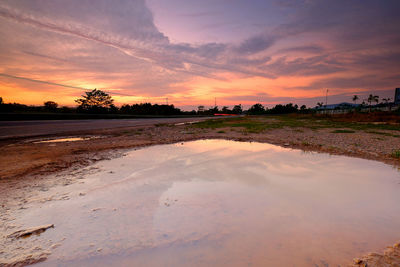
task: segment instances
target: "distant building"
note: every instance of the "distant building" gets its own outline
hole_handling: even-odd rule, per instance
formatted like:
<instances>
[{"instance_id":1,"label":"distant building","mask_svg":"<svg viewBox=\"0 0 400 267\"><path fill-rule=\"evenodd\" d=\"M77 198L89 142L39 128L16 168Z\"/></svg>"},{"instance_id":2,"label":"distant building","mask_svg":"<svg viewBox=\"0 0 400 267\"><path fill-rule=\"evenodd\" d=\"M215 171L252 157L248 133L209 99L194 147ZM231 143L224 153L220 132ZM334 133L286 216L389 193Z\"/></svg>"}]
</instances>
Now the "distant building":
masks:
<instances>
[{"instance_id":1,"label":"distant building","mask_svg":"<svg viewBox=\"0 0 400 267\"><path fill-rule=\"evenodd\" d=\"M320 107L315 107L315 109L319 110L323 110L328 109L326 110L343 109L349 109L354 108L358 106L359 106L359 104L355 104L344 102L337 104L324 105Z\"/></svg>"},{"instance_id":2,"label":"distant building","mask_svg":"<svg viewBox=\"0 0 400 267\"><path fill-rule=\"evenodd\" d=\"M394 103L396 104L400 104L400 88L396 88L395 92Z\"/></svg>"}]
</instances>

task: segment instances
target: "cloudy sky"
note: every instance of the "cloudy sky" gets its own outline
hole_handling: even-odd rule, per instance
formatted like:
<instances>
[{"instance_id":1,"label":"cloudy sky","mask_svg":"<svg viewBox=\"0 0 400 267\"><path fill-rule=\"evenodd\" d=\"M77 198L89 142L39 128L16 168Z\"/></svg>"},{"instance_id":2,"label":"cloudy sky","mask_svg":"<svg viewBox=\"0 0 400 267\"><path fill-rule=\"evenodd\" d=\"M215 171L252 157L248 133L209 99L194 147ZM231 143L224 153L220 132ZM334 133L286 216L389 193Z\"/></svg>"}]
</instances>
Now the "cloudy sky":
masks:
<instances>
[{"instance_id":1,"label":"cloudy sky","mask_svg":"<svg viewBox=\"0 0 400 267\"><path fill-rule=\"evenodd\" d=\"M270 106L280 103L292 102L312 106L325 99L325 91L329 89L329 102L351 101L351 95L358 94L362 98L371 93L393 98L394 88L400 87L400 0L216 0L0 0L0 94L6 102L16 102L30 104L40 104L50 99L62 105L74 105L74 100L86 90L97 88L109 92L118 104L142 102L165 103L165 99L183 109L190 109L199 105L212 106L216 97L218 106L240 104L248 106L257 102Z\"/></svg>"}]
</instances>

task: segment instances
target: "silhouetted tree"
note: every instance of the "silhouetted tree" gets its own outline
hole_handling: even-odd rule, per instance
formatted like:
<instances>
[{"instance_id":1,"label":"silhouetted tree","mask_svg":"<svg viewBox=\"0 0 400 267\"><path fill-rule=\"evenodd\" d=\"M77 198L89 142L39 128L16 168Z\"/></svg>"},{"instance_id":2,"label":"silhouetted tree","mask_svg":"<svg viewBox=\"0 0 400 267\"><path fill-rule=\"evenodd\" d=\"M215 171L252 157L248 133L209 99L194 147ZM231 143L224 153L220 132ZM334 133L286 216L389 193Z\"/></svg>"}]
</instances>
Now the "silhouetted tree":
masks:
<instances>
[{"instance_id":1,"label":"silhouetted tree","mask_svg":"<svg viewBox=\"0 0 400 267\"><path fill-rule=\"evenodd\" d=\"M214 106L216 107L211 108L208 110L208 114L213 115L211 114L219 113L218 106Z\"/></svg>"},{"instance_id":2,"label":"silhouetted tree","mask_svg":"<svg viewBox=\"0 0 400 267\"><path fill-rule=\"evenodd\" d=\"M264 113L265 111L265 109L263 105L259 103L255 104L247 110L248 114L255 115L260 115Z\"/></svg>"},{"instance_id":3,"label":"silhouetted tree","mask_svg":"<svg viewBox=\"0 0 400 267\"><path fill-rule=\"evenodd\" d=\"M243 112L241 104L237 105L235 105L232 110L233 113L236 114L241 114Z\"/></svg>"},{"instance_id":4,"label":"silhouetted tree","mask_svg":"<svg viewBox=\"0 0 400 267\"><path fill-rule=\"evenodd\" d=\"M231 113L231 109L230 111L229 108L227 106L223 106L222 110L220 111L225 114L230 114Z\"/></svg>"},{"instance_id":5,"label":"silhouetted tree","mask_svg":"<svg viewBox=\"0 0 400 267\"><path fill-rule=\"evenodd\" d=\"M44 106L45 110L50 111L56 111L58 106L58 104L56 102L52 101L46 101L45 103L44 101Z\"/></svg>"},{"instance_id":6,"label":"silhouetted tree","mask_svg":"<svg viewBox=\"0 0 400 267\"><path fill-rule=\"evenodd\" d=\"M374 97L373 101L376 102L377 105L379 102L379 96L378 95L374 95Z\"/></svg>"},{"instance_id":7,"label":"silhouetted tree","mask_svg":"<svg viewBox=\"0 0 400 267\"><path fill-rule=\"evenodd\" d=\"M357 95L354 95L352 99L352 100L354 103L355 105L356 103L359 98Z\"/></svg>"},{"instance_id":8,"label":"silhouetted tree","mask_svg":"<svg viewBox=\"0 0 400 267\"><path fill-rule=\"evenodd\" d=\"M298 104L294 105L291 103L289 103L285 105L279 104L272 108L266 111L266 113L273 114L281 114L294 113L298 112Z\"/></svg>"},{"instance_id":9,"label":"silhouetted tree","mask_svg":"<svg viewBox=\"0 0 400 267\"><path fill-rule=\"evenodd\" d=\"M3 99L4 98L0 97L0 104L3 104Z\"/></svg>"},{"instance_id":10,"label":"silhouetted tree","mask_svg":"<svg viewBox=\"0 0 400 267\"><path fill-rule=\"evenodd\" d=\"M323 104L323 102L318 102L317 105L319 108L322 108Z\"/></svg>"},{"instance_id":11,"label":"silhouetted tree","mask_svg":"<svg viewBox=\"0 0 400 267\"><path fill-rule=\"evenodd\" d=\"M379 101L379 96L370 94L368 97L367 102L368 100L369 106L369 111L371 111L372 102L374 102L378 103Z\"/></svg>"},{"instance_id":12,"label":"silhouetted tree","mask_svg":"<svg viewBox=\"0 0 400 267\"><path fill-rule=\"evenodd\" d=\"M156 104L152 105L151 103L140 103L142 104L138 104L128 105L126 104L121 106L120 110L119 108L120 113L126 114L139 115L178 115L183 113L180 109L174 107L174 105L160 105Z\"/></svg>"},{"instance_id":13,"label":"silhouetted tree","mask_svg":"<svg viewBox=\"0 0 400 267\"><path fill-rule=\"evenodd\" d=\"M85 95L82 95L82 98L75 100L79 105L78 107L78 111L97 113L103 113L113 109L113 101L114 101L111 96L103 91L95 89L89 92L85 92Z\"/></svg>"}]
</instances>

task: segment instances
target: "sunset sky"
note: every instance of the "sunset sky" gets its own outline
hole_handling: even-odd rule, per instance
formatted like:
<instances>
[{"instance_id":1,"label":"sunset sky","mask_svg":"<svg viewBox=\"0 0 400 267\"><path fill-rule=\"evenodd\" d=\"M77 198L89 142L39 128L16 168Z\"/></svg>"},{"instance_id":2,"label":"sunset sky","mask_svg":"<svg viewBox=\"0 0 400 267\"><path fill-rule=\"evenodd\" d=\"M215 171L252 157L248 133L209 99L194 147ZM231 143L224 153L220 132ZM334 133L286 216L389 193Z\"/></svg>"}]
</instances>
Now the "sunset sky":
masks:
<instances>
[{"instance_id":1,"label":"sunset sky","mask_svg":"<svg viewBox=\"0 0 400 267\"><path fill-rule=\"evenodd\" d=\"M96 88L111 93L117 105L141 102L164 103L166 98L178 107L188 110L201 105L212 106L216 96L218 106L241 104L246 107L258 102L267 106L291 102L314 107L317 102L325 101L325 91L329 89L329 103L335 103L344 101L351 102L352 95L358 94L361 100L370 93L393 99L394 88L400 87L400 1L396 0L325 0L112 0L0 0L0 95L4 101L41 105L44 101L52 100L62 105L74 106L74 100L86 91Z\"/></svg>"}]
</instances>

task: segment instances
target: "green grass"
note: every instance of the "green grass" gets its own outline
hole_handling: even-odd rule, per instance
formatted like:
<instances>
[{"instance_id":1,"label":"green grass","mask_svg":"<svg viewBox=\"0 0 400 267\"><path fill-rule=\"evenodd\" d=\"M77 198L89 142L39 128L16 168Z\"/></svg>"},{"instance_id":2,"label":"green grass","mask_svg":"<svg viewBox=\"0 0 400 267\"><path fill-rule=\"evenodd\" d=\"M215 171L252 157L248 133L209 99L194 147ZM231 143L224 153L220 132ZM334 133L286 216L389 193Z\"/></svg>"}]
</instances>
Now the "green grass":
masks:
<instances>
[{"instance_id":1,"label":"green grass","mask_svg":"<svg viewBox=\"0 0 400 267\"><path fill-rule=\"evenodd\" d=\"M356 131L352 130L338 129L340 130L335 130L330 133L356 133L354 132Z\"/></svg>"},{"instance_id":2,"label":"green grass","mask_svg":"<svg viewBox=\"0 0 400 267\"><path fill-rule=\"evenodd\" d=\"M310 142L304 141L302 143L303 146L309 146L312 144L308 143Z\"/></svg>"},{"instance_id":3,"label":"green grass","mask_svg":"<svg viewBox=\"0 0 400 267\"><path fill-rule=\"evenodd\" d=\"M142 133L141 131L137 130L125 130L117 134L120 135L130 135L128 136L135 135L141 135ZM143 132L143 129L142 130Z\"/></svg>"},{"instance_id":4,"label":"green grass","mask_svg":"<svg viewBox=\"0 0 400 267\"><path fill-rule=\"evenodd\" d=\"M225 131L221 130L216 133L225 133Z\"/></svg>"},{"instance_id":5,"label":"green grass","mask_svg":"<svg viewBox=\"0 0 400 267\"><path fill-rule=\"evenodd\" d=\"M365 131L368 133L376 134L381 135L393 137L400 137L400 135L390 133L386 132L372 131Z\"/></svg>"},{"instance_id":6,"label":"green grass","mask_svg":"<svg viewBox=\"0 0 400 267\"><path fill-rule=\"evenodd\" d=\"M394 158L400 158L400 150L393 150L391 156Z\"/></svg>"},{"instance_id":7,"label":"green grass","mask_svg":"<svg viewBox=\"0 0 400 267\"><path fill-rule=\"evenodd\" d=\"M395 137L400 137L400 129L399 125L391 124L380 124L340 121L327 117L302 116L300 115L295 116L291 115L276 115L272 116L250 116L230 118L206 120L192 125L191 127L206 129L231 128L241 128L248 133L259 133L270 130L285 128L292 128L297 132L302 132L305 128L315 131L322 129L333 129L332 133L354 133L357 131L362 131ZM392 131L390 133L381 131Z\"/></svg>"}]
</instances>

